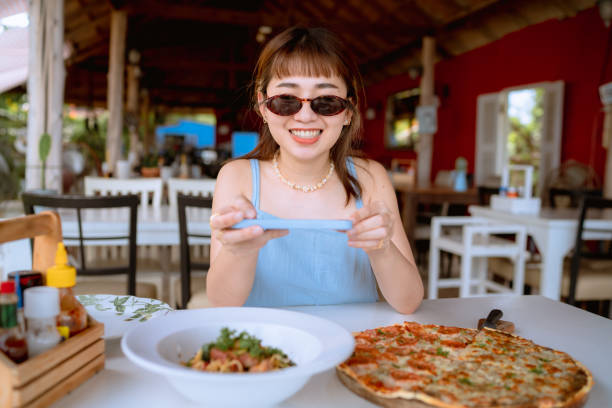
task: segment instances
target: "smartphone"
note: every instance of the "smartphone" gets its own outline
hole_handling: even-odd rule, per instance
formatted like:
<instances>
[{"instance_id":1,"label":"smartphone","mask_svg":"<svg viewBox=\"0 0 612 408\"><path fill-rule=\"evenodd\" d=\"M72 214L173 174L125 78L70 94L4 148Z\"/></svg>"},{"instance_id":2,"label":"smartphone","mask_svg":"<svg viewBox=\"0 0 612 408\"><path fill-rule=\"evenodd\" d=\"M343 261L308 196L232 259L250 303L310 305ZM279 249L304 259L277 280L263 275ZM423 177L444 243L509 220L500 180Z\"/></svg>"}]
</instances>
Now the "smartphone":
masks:
<instances>
[{"instance_id":1,"label":"smartphone","mask_svg":"<svg viewBox=\"0 0 612 408\"><path fill-rule=\"evenodd\" d=\"M352 221L340 219L287 219L280 218L276 219L245 219L231 227L235 229L244 228L254 225L258 225L265 229L324 229L344 231L352 228Z\"/></svg>"}]
</instances>

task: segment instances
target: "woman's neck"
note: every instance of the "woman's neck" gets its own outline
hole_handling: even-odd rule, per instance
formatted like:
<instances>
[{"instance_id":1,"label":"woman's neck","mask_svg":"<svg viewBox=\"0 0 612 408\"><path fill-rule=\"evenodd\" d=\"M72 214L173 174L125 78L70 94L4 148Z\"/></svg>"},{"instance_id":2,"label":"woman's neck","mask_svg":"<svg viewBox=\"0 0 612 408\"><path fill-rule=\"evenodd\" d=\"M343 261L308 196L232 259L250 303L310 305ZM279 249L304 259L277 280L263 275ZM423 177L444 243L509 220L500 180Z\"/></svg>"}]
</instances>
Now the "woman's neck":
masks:
<instances>
[{"instance_id":1,"label":"woman's neck","mask_svg":"<svg viewBox=\"0 0 612 408\"><path fill-rule=\"evenodd\" d=\"M326 155L321 155L315 158L306 160L300 160L291 156L287 153L279 152L276 158L280 172L287 179L295 183L304 184L316 184L329 173L330 165L330 158Z\"/></svg>"}]
</instances>

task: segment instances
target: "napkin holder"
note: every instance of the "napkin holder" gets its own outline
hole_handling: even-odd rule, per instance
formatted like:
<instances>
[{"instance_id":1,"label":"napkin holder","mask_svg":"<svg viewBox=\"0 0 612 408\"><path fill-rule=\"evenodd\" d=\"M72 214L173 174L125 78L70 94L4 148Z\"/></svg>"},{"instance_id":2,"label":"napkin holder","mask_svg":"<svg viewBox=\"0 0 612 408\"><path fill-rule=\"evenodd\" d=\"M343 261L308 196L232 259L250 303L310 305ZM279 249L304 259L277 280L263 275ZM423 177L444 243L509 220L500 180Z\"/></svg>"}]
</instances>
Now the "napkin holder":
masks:
<instances>
[{"instance_id":1,"label":"napkin holder","mask_svg":"<svg viewBox=\"0 0 612 408\"><path fill-rule=\"evenodd\" d=\"M96 373L104 368L105 360L105 345L102 337L104 333L104 325L88 316L88 328L52 348L19 364L15 363L0 352L0 407L24 408L29 407L47 407L82 384Z\"/></svg>"}]
</instances>

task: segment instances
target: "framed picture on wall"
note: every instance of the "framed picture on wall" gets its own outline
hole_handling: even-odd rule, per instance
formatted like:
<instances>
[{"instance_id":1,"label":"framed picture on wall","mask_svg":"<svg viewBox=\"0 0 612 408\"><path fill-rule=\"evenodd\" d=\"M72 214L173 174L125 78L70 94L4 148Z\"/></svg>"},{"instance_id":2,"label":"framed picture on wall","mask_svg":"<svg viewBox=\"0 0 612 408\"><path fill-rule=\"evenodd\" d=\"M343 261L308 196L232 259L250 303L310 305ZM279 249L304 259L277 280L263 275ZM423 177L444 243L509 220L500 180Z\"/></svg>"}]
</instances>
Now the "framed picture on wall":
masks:
<instances>
[{"instance_id":1,"label":"framed picture on wall","mask_svg":"<svg viewBox=\"0 0 612 408\"><path fill-rule=\"evenodd\" d=\"M385 147L389 149L393 149L414 150L418 139L418 132L419 126L416 113L419 102L420 92L420 88L414 88L390 95L387 101L385 128Z\"/></svg>"}]
</instances>

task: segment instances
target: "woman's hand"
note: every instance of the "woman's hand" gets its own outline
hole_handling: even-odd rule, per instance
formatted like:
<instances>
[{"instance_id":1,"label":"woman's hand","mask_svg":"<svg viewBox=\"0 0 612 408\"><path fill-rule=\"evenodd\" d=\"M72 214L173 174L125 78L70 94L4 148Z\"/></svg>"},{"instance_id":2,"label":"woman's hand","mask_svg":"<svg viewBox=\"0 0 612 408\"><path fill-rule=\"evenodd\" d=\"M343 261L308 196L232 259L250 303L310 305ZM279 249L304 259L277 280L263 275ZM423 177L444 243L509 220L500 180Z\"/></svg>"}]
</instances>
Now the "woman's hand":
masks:
<instances>
[{"instance_id":1,"label":"woman's hand","mask_svg":"<svg viewBox=\"0 0 612 408\"><path fill-rule=\"evenodd\" d=\"M393 217L383 201L374 201L354 212L350 217L353 222L353 228L347 232L349 246L361 248L368 253L387 248L391 240L393 229Z\"/></svg>"},{"instance_id":2,"label":"woman's hand","mask_svg":"<svg viewBox=\"0 0 612 408\"><path fill-rule=\"evenodd\" d=\"M270 230L264 231L264 229L256 225L240 229L232 229L231 227L244 219L252 219L256 218L256 211L251 202L242 195L234 200L232 205L221 208L210 217L210 223L212 236L223 245L222 246L235 254L250 253L257 251L266 244L269 240L287 235L288 230Z\"/></svg>"}]
</instances>

